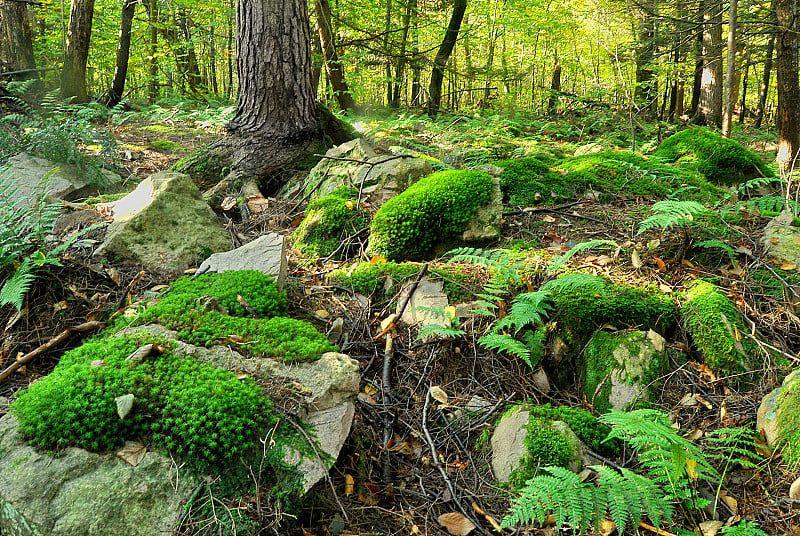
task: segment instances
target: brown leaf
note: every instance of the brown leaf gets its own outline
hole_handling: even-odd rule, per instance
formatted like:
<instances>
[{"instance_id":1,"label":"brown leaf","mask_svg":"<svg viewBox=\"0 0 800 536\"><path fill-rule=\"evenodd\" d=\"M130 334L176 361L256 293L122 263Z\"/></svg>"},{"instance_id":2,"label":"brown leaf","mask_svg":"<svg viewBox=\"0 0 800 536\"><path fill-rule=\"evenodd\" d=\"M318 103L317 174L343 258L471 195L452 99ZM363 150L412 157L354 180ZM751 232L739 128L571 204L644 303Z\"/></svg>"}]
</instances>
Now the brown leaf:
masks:
<instances>
[{"instance_id":1,"label":"brown leaf","mask_svg":"<svg viewBox=\"0 0 800 536\"><path fill-rule=\"evenodd\" d=\"M657 264L658 268L659 273L665 273L667 270L665 262L659 257L654 255L654 259Z\"/></svg>"},{"instance_id":2,"label":"brown leaf","mask_svg":"<svg viewBox=\"0 0 800 536\"><path fill-rule=\"evenodd\" d=\"M443 404L447 404L449 398L446 392L438 386L431 386L429 390L432 398L439 402Z\"/></svg>"},{"instance_id":3,"label":"brown leaf","mask_svg":"<svg viewBox=\"0 0 800 536\"><path fill-rule=\"evenodd\" d=\"M793 262L784 259L780 267L781 270L788 271L794 270L797 268L797 264Z\"/></svg>"},{"instance_id":4,"label":"brown leaf","mask_svg":"<svg viewBox=\"0 0 800 536\"><path fill-rule=\"evenodd\" d=\"M550 223L556 222L556 219L553 217L549 215L545 214L542 218L542 221Z\"/></svg>"},{"instance_id":5,"label":"brown leaf","mask_svg":"<svg viewBox=\"0 0 800 536\"><path fill-rule=\"evenodd\" d=\"M120 284L121 276L119 270L113 267L112 267L104 269L106 273L113 282L118 285Z\"/></svg>"},{"instance_id":6,"label":"brown leaf","mask_svg":"<svg viewBox=\"0 0 800 536\"><path fill-rule=\"evenodd\" d=\"M222 202L220 206L220 207L223 211L227 211L231 209L236 206L237 202L237 198L233 197L226 197Z\"/></svg>"},{"instance_id":7,"label":"brown leaf","mask_svg":"<svg viewBox=\"0 0 800 536\"><path fill-rule=\"evenodd\" d=\"M375 264L387 262L387 259L382 256L378 255L373 257L369 260L370 264Z\"/></svg>"},{"instance_id":8,"label":"brown leaf","mask_svg":"<svg viewBox=\"0 0 800 536\"><path fill-rule=\"evenodd\" d=\"M367 404L372 405L377 405L378 403L373 397L366 393L360 392L358 395L358 400Z\"/></svg>"},{"instance_id":9,"label":"brown leaf","mask_svg":"<svg viewBox=\"0 0 800 536\"><path fill-rule=\"evenodd\" d=\"M634 249L631 254L631 260L633 267L637 270L641 269L643 267L643 263L637 250Z\"/></svg>"},{"instance_id":10,"label":"brown leaf","mask_svg":"<svg viewBox=\"0 0 800 536\"><path fill-rule=\"evenodd\" d=\"M608 536L616 527L615 523L609 519L605 519L601 522L600 527L600 532L602 536Z\"/></svg>"},{"instance_id":11,"label":"brown leaf","mask_svg":"<svg viewBox=\"0 0 800 536\"><path fill-rule=\"evenodd\" d=\"M449 533L458 536L465 536L475 529L477 527L465 516L458 512L452 512L443 514L438 517L438 522L447 529Z\"/></svg>"},{"instance_id":12,"label":"brown leaf","mask_svg":"<svg viewBox=\"0 0 800 536\"><path fill-rule=\"evenodd\" d=\"M354 478L353 476L349 474L345 474L345 495L348 496L352 495L354 491Z\"/></svg>"},{"instance_id":13,"label":"brown leaf","mask_svg":"<svg viewBox=\"0 0 800 536\"><path fill-rule=\"evenodd\" d=\"M722 492L720 495L721 500L728 506L736 516L738 512L738 501L734 498L729 495L725 492Z\"/></svg>"},{"instance_id":14,"label":"brown leaf","mask_svg":"<svg viewBox=\"0 0 800 536\"><path fill-rule=\"evenodd\" d=\"M126 441L122 449L118 451L116 455L121 459L130 465L135 467L141 462L147 452L147 448L141 443L132 441Z\"/></svg>"}]
</instances>

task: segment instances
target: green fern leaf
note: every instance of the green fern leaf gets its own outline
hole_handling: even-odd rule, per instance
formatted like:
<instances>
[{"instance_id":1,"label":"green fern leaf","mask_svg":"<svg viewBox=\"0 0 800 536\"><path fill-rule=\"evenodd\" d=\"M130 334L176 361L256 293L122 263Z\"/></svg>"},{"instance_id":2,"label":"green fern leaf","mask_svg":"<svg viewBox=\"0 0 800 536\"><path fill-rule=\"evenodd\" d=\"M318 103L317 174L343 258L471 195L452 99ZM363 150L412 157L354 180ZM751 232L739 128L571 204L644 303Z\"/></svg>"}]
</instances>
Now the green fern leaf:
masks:
<instances>
[{"instance_id":1,"label":"green fern leaf","mask_svg":"<svg viewBox=\"0 0 800 536\"><path fill-rule=\"evenodd\" d=\"M609 247L619 247L615 241L602 239L595 239L580 243L571 248L568 252L561 256L553 257L547 267L547 273L553 273L559 269L573 256L578 253L602 246Z\"/></svg>"},{"instance_id":2,"label":"green fern leaf","mask_svg":"<svg viewBox=\"0 0 800 536\"><path fill-rule=\"evenodd\" d=\"M655 203L651 209L656 213L641 222L639 226L638 235L649 229L658 228L663 231L671 228L674 226L682 226L691 224L699 217L708 212L708 209L698 202L692 201L681 201L668 200Z\"/></svg>"},{"instance_id":3,"label":"green fern leaf","mask_svg":"<svg viewBox=\"0 0 800 536\"><path fill-rule=\"evenodd\" d=\"M508 353L513 355L528 362L531 360L530 349L523 343L506 334L490 333L479 338L478 342L485 347L491 349Z\"/></svg>"},{"instance_id":4,"label":"green fern leaf","mask_svg":"<svg viewBox=\"0 0 800 536\"><path fill-rule=\"evenodd\" d=\"M550 280L540 287L540 291L545 291L551 293L556 293L568 290L584 290L596 294L605 295L608 284L607 280L601 277L580 273L572 273L561 276L556 279Z\"/></svg>"},{"instance_id":5,"label":"green fern leaf","mask_svg":"<svg viewBox=\"0 0 800 536\"><path fill-rule=\"evenodd\" d=\"M22 309L25 296L36 279L32 263L26 260L12 275L10 278L5 281L0 289L0 307L10 304L14 306L18 311Z\"/></svg>"}]
</instances>

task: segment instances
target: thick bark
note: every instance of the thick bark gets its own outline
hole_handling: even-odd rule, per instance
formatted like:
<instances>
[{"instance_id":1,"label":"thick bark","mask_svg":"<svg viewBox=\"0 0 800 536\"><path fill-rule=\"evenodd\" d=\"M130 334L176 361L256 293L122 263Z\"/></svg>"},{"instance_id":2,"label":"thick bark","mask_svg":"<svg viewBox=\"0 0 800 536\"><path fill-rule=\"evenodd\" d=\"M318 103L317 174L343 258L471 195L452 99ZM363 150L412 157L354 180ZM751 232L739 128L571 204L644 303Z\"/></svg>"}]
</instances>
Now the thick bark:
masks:
<instances>
[{"instance_id":1,"label":"thick bark","mask_svg":"<svg viewBox=\"0 0 800 536\"><path fill-rule=\"evenodd\" d=\"M64 62L61 74L61 92L63 99L72 97L75 102L88 102L88 96L86 82L86 69L90 40L94 7L94 0L73 0L71 5Z\"/></svg>"},{"instance_id":2,"label":"thick bark","mask_svg":"<svg viewBox=\"0 0 800 536\"><path fill-rule=\"evenodd\" d=\"M122 8L120 30L116 58L116 63L114 75L111 87L106 94L105 105L109 107L115 106L121 101L127 76L133 19L137 0L124 0Z\"/></svg>"},{"instance_id":3,"label":"thick bark","mask_svg":"<svg viewBox=\"0 0 800 536\"><path fill-rule=\"evenodd\" d=\"M704 16L703 51L704 62L699 105L693 120L694 123L702 125L710 124L720 126L722 118L722 80L723 76L722 43L722 8L720 0L715 0L706 4L706 12Z\"/></svg>"},{"instance_id":4,"label":"thick bark","mask_svg":"<svg viewBox=\"0 0 800 536\"><path fill-rule=\"evenodd\" d=\"M561 90L561 74L562 68L560 63L556 62L554 68L551 81L550 92L547 108L548 113L552 114L556 112L559 99L559 95Z\"/></svg>"},{"instance_id":5,"label":"thick bark","mask_svg":"<svg viewBox=\"0 0 800 536\"><path fill-rule=\"evenodd\" d=\"M0 0L0 71L10 72L36 69L32 43L32 34L28 18L27 4L8 0ZM21 79L33 77L36 73L25 73L15 77Z\"/></svg>"},{"instance_id":6,"label":"thick bark","mask_svg":"<svg viewBox=\"0 0 800 536\"><path fill-rule=\"evenodd\" d=\"M738 0L730 0L727 54L727 68L725 78L725 103L722 121L722 133L723 137L730 138L732 130L733 112L737 97L735 89L737 44L736 41L737 34Z\"/></svg>"},{"instance_id":7,"label":"thick bark","mask_svg":"<svg viewBox=\"0 0 800 536\"><path fill-rule=\"evenodd\" d=\"M444 77L444 70L448 60L454 48L460 29L461 24L467 5L467 0L455 0L452 14L443 40L438 50L434 61L429 88L429 101L427 107L428 116L435 117L439 111L441 103L442 89L442 84Z\"/></svg>"},{"instance_id":8,"label":"thick bark","mask_svg":"<svg viewBox=\"0 0 800 536\"><path fill-rule=\"evenodd\" d=\"M317 18L317 26L327 75L330 82L339 107L344 111L351 111L356 107L350 90L345 79L344 74L335 46L335 38L332 26L330 6L327 0L315 0L314 4Z\"/></svg>"},{"instance_id":9,"label":"thick bark","mask_svg":"<svg viewBox=\"0 0 800 536\"><path fill-rule=\"evenodd\" d=\"M777 117L779 141L777 160L780 169L783 173L791 170L800 147L800 134L798 130L798 105L800 105L800 89L798 85L798 43L796 18L797 14L797 0L776 0L775 9L778 26L777 30L778 34L776 43L777 91L778 96Z\"/></svg>"},{"instance_id":10,"label":"thick bark","mask_svg":"<svg viewBox=\"0 0 800 536\"><path fill-rule=\"evenodd\" d=\"M775 44L777 32L777 25L775 15L775 4L777 0L772 0L771 5L771 20L773 31L768 41L762 78L759 90L759 101L754 124L754 128L761 128L765 111L773 63Z\"/></svg>"}]
</instances>

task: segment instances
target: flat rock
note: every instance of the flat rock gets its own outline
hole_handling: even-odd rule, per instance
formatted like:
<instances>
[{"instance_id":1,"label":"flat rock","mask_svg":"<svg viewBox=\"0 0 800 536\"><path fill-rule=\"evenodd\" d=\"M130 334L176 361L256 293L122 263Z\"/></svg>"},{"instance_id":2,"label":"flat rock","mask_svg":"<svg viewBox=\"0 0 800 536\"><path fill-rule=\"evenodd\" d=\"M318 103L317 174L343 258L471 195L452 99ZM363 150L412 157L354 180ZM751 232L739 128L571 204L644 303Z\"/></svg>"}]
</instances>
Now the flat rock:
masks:
<instances>
[{"instance_id":1,"label":"flat rock","mask_svg":"<svg viewBox=\"0 0 800 536\"><path fill-rule=\"evenodd\" d=\"M51 162L45 159L32 156L25 153L20 153L8 159L8 174L13 177L13 182L17 190L14 199L22 199L24 204L28 206L33 205L41 190L42 181L46 178L46 195L68 201L74 201L102 193L117 192L122 180L120 176L108 170L101 170L102 184L98 182L98 177L92 175L94 171L82 171L75 166L68 164Z\"/></svg>"},{"instance_id":2,"label":"flat rock","mask_svg":"<svg viewBox=\"0 0 800 536\"><path fill-rule=\"evenodd\" d=\"M500 237L500 225L502 220L503 208L503 196L499 178L495 177L492 180L493 186L491 199L489 203L480 207L475 215L470 221L468 228L462 234L462 239L466 242L479 242L497 239Z\"/></svg>"},{"instance_id":3,"label":"flat rock","mask_svg":"<svg viewBox=\"0 0 800 536\"><path fill-rule=\"evenodd\" d=\"M448 298L444 290L442 281L423 277L419 283L400 319L404 323L409 324L434 325L449 326L450 322L445 318L420 309L424 307L437 307L443 309L449 306ZM396 312L398 313L407 297L413 283L409 283L403 287L398 298Z\"/></svg>"},{"instance_id":4,"label":"flat rock","mask_svg":"<svg viewBox=\"0 0 800 536\"><path fill-rule=\"evenodd\" d=\"M196 265L209 253L231 250L230 237L187 174L169 172L159 172L142 181L136 189L117 203L113 209L113 222L109 225L105 241L93 254L99 257L116 258L140 264L147 269L175 276Z\"/></svg>"},{"instance_id":5,"label":"flat rock","mask_svg":"<svg viewBox=\"0 0 800 536\"><path fill-rule=\"evenodd\" d=\"M275 233L269 233L233 250L213 254L201 263L197 273L212 272L220 272L246 270L256 270L271 276L275 279L280 289L285 283L287 272L287 260L285 240L283 236Z\"/></svg>"},{"instance_id":6,"label":"flat rock","mask_svg":"<svg viewBox=\"0 0 800 536\"><path fill-rule=\"evenodd\" d=\"M782 413L787 410L786 398L786 394L797 390L800 379L800 368L787 376L780 387L774 389L764 397L757 411L757 431L763 435L766 441L768 446L772 447L777 445L786 432L782 427L779 419ZM796 411L795 400L789 400L789 409ZM800 449L800 445L796 447Z\"/></svg>"},{"instance_id":7,"label":"flat rock","mask_svg":"<svg viewBox=\"0 0 800 536\"><path fill-rule=\"evenodd\" d=\"M790 261L800 266L800 227L791 226L794 218L791 212L783 212L778 216L773 218L767 223L762 241L766 251L767 255L783 260Z\"/></svg>"},{"instance_id":8,"label":"flat rock","mask_svg":"<svg viewBox=\"0 0 800 536\"><path fill-rule=\"evenodd\" d=\"M0 419L0 487L0 533L6 536L102 536L113 535L146 536L173 533L183 512L182 506L196 488L196 483L180 474L171 458L149 451L135 468L116 457L114 453L96 454L77 448L69 448L59 452L57 456L38 452L24 442L15 417L8 415Z\"/></svg>"}]
</instances>

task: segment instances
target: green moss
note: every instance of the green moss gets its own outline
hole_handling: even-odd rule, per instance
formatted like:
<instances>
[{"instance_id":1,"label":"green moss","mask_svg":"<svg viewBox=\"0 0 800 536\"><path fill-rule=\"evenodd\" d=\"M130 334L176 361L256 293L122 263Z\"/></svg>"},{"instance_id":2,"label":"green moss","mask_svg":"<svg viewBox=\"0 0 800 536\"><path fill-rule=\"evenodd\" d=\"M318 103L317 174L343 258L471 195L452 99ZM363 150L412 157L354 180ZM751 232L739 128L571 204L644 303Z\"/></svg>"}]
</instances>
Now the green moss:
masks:
<instances>
[{"instance_id":1,"label":"green moss","mask_svg":"<svg viewBox=\"0 0 800 536\"><path fill-rule=\"evenodd\" d=\"M167 153L171 153L182 152L186 149L180 144L170 140L154 140L148 143L148 148L161 152Z\"/></svg>"},{"instance_id":2,"label":"green moss","mask_svg":"<svg viewBox=\"0 0 800 536\"><path fill-rule=\"evenodd\" d=\"M667 333L674 327L676 319L676 307L668 296L654 288L643 288L609 284L603 292L599 293L583 287L570 287L554 290L552 294L554 309L553 316L571 344L578 346L587 340L596 329L609 323L618 329L633 327L646 331L651 328L661 333Z\"/></svg>"},{"instance_id":3,"label":"green moss","mask_svg":"<svg viewBox=\"0 0 800 536\"><path fill-rule=\"evenodd\" d=\"M616 440L605 443L603 442L611 431L610 427L602 423L588 411L578 408L574 408L567 406L560 406L552 407L549 403L539 406L526 406L533 416L552 421L562 421L568 424L575 434L593 451L613 456L618 450L618 444Z\"/></svg>"},{"instance_id":4,"label":"green moss","mask_svg":"<svg viewBox=\"0 0 800 536\"><path fill-rule=\"evenodd\" d=\"M210 346L223 343L236 345L243 351L255 356L276 358L288 361L314 361L323 353L337 349L309 323L289 318L276 316L285 312L286 304L285 292L279 291L269 276L255 271L240 271L202 274L195 279L181 278L175 282L171 291L159 302L151 306L132 319L128 318L118 321L115 330L133 324L158 323L177 331L181 340L195 345ZM212 297L229 312L228 316L203 304L206 297ZM260 318L249 318L246 310L238 301L238 296L243 296Z\"/></svg>"},{"instance_id":5,"label":"green moss","mask_svg":"<svg viewBox=\"0 0 800 536\"><path fill-rule=\"evenodd\" d=\"M200 149L184 157L170 167L171 171L188 174L196 185L202 190L209 189L226 176L231 168L233 162L230 154L222 152L211 145Z\"/></svg>"},{"instance_id":6,"label":"green moss","mask_svg":"<svg viewBox=\"0 0 800 536\"><path fill-rule=\"evenodd\" d=\"M547 164L534 157L499 161L492 163L504 169L500 179L505 202L514 206L531 206L539 204L556 203L576 197L568 188L566 180L561 174L551 171Z\"/></svg>"},{"instance_id":7,"label":"green moss","mask_svg":"<svg viewBox=\"0 0 800 536\"><path fill-rule=\"evenodd\" d=\"M526 436L523 442L527 453L520 459L520 468L512 472L509 476L509 482L512 487L518 488L535 475L540 467L549 466L557 466L568 468L571 460L575 454L572 444L561 432L553 428L551 420L532 416L526 427ZM521 410L524 406L518 406L517 410Z\"/></svg>"},{"instance_id":8,"label":"green moss","mask_svg":"<svg viewBox=\"0 0 800 536\"><path fill-rule=\"evenodd\" d=\"M161 134L173 134L180 131L178 128L166 125L158 124L149 125L142 127L142 130L148 131Z\"/></svg>"},{"instance_id":9,"label":"green moss","mask_svg":"<svg viewBox=\"0 0 800 536\"><path fill-rule=\"evenodd\" d=\"M438 240L455 238L467 228L470 220L482 205L487 204L491 200L492 178L483 172L450 170L435 173L418 181L402 193L386 202L375 215L372 222L368 250L391 260L399 260L426 255Z\"/></svg>"},{"instance_id":10,"label":"green moss","mask_svg":"<svg viewBox=\"0 0 800 536\"><path fill-rule=\"evenodd\" d=\"M723 292L710 282L698 280L683 295L682 317L688 332L691 336L695 346L704 356L708 366L718 374L736 374L751 369L754 363L748 361L757 357L757 349L754 343L742 336L739 342L734 332L746 333L746 328L743 324L739 313L734 304L727 298ZM723 314L728 323L723 319Z\"/></svg>"},{"instance_id":11,"label":"green moss","mask_svg":"<svg viewBox=\"0 0 800 536\"><path fill-rule=\"evenodd\" d=\"M800 381L792 378L799 373L795 372L784 380L784 386L778 395L776 404L781 408L777 420L777 429L783 431L775 446L781 449L781 453L787 463L795 467L800 465Z\"/></svg>"},{"instance_id":12,"label":"green moss","mask_svg":"<svg viewBox=\"0 0 800 536\"><path fill-rule=\"evenodd\" d=\"M697 170L706 180L719 184L734 184L756 177L773 177L774 173L754 152L705 128L688 128L664 140L657 150L655 155L668 161L692 162Z\"/></svg>"},{"instance_id":13,"label":"green moss","mask_svg":"<svg viewBox=\"0 0 800 536\"><path fill-rule=\"evenodd\" d=\"M367 227L369 222L367 215L360 208L356 199L357 191L345 187L337 190L310 203L306 211L305 217L293 235L295 240L294 245L304 256L315 257L327 257L335 252L343 239ZM343 257L348 251L339 251Z\"/></svg>"}]
</instances>

